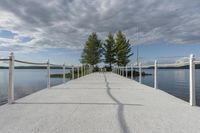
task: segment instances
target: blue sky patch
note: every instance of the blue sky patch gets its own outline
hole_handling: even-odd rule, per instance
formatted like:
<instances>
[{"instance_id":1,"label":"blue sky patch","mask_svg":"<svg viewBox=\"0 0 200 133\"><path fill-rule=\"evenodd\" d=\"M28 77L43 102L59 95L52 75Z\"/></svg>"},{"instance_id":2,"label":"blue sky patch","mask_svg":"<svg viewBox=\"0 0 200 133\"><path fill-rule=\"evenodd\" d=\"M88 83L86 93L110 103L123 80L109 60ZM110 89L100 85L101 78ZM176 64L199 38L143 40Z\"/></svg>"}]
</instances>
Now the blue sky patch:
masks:
<instances>
[{"instance_id":1,"label":"blue sky patch","mask_svg":"<svg viewBox=\"0 0 200 133\"><path fill-rule=\"evenodd\" d=\"M17 36L17 33L14 33L8 30L1 30L0 28L0 38L4 38L13 39L16 34Z\"/></svg>"},{"instance_id":2,"label":"blue sky patch","mask_svg":"<svg viewBox=\"0 0 200 133\"><path fill-rule=\"evenodd\" d=\"M27 36L24 36L19 38L23 44L24 43L31 41L33 38Z\"/></svg>"}]
</instances>

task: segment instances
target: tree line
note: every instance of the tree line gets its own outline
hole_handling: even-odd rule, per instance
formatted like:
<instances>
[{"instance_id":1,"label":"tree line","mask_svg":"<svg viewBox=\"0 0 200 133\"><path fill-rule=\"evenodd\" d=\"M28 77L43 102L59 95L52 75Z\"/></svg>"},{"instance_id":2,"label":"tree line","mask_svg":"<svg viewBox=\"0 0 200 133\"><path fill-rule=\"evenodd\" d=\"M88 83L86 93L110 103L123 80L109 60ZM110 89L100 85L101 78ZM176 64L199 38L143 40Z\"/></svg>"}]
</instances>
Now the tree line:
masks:
<instances>
[{"instance_id":1,"label":"tree line","mask_svg":"<svg viewBox=\"0 0 200 133\"><path fill-rule=\"evenodd\" d=\"M125 34L120 31L118 31L115 36L115 38L113 34L109 33L105 41L103 42L100 40L95 32L91 33L88 38L84 46L84 48L80 60L82 64L89 64L94 66L103 61L104 63L109 65L109 69L111 70L112 69L112 65L125 66L130 62L130 61L129 57L133 55L133 54L131 51L131 45L125 35Z\"/></svg>"}]
</instances>

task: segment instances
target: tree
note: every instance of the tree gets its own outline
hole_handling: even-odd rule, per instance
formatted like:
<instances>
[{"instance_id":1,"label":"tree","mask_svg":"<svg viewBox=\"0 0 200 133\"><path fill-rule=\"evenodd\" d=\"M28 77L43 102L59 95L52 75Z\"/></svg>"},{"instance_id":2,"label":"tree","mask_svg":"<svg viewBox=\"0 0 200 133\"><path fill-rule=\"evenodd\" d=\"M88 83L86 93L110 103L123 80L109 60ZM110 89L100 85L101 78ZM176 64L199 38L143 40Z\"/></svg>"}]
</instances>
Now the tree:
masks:
<instances>
[{"instance_id":1,"label":"tree","mask_svg":"<svg viewBox=\"0 0 200 133\"><path fill-rule=\"evenodd\" d=\"M130 62L129 57L133 55L133 53L131 51L131 46L129 42L129 40L127 40L124 34L120 31L116 34L116 41L115 39L116 45L116 62L118 66L125 66Z\"/></svg>"},{"instance_id":2,"label":"tree","mask_svg":"<svg viewBox=\"0 0 200 133\"><path fill-rule=\"evenodd\" d=\"M116 48L115 41L112 34L110 33L109 33L105 42L103 46L103 48L104 54L103 52L105 59L104 58L104 63L105 63L109 64L109 68L111 71L112 65L113 64L114 64L116 60L115 61L116 53Z\"/></svg>"},{"instance_id":3,"label":"tree","mask_svg":"<svg viewBox=\"0 0 200 133\"><path fill-rule=\"evenodd\" d=\"M95 65L101 62L101 57L102 47L101 42L98 38L97 34L94 31L90 36L89 34L88 40L87 40L82 53L81 59L81 63L85 64L89 64L94 66Z\"/></svg>"}]
</instances>

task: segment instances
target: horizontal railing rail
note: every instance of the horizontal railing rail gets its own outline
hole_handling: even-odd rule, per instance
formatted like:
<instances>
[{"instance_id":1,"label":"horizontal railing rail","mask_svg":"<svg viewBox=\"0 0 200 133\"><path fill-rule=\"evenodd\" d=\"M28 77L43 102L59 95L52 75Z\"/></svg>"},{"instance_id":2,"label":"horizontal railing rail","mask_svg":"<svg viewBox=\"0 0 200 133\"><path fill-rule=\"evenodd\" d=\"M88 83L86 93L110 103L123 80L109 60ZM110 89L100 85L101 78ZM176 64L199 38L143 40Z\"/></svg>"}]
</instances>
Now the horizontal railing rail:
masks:
<instances>
[{"instance_id":1,"label":"horizontal railing rail","mask_svg":"<svg viewBox=\"0 0 200 133\"><path fill-rule=\"evenodd\" d=\"M0 61L9 61L11 59L0 59Z\"/></svg>"},{"instance_id":2,"label":"horizontal railing rail","mask_svg":"<svg viewBox=\"0 0 200 133\"><path fill-rule=\"evenodd\" d=\"M15 62L27 64L34 65L39 65L46 66L48 64L46 63L38 63L25 61L18 60L14 60Z\"/></svg>"}]
</instances>

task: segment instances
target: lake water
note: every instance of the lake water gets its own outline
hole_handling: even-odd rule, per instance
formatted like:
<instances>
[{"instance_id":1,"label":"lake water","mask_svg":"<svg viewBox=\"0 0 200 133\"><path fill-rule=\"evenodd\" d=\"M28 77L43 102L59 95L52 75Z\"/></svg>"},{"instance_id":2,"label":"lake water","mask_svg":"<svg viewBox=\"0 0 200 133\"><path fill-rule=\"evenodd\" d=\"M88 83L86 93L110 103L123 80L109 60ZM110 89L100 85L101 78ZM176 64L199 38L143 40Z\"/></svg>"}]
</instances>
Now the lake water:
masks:
<instances>
[{"instance_id":1,"label":"lake water","mask_svg":"<svg viewBox=\"0 0 200 133\"><path fill-rule=\"evenodd\" d=\"M189 70L187 69L159 69L158 72L158 88L170 94L182 99L186 101L189 101ZM16 69L15 72L15 99L17 99L25 96L42 89L47 87L47 70L43 69ZM0 102L2 102L6 101L7 97L8 74L8 70L0 70ZM196 92L197 104L200 105L200 69L196 69ZM154 76L152 75L150 76L146 76L142 77L142 83L149 86L153 87L154 85ZM62 83L62 78L51 78L51 86L54 86ZM62 73L62 69L53 69L52 68L51 73ZM154 73L154 69L143 69L144 72L152 74ZM138 81L138 77L135 77L134 80ZM70 79L65 79L68 80Z\"/></svg>"},{"instance_id":2,"label":"lake water","mask_svg":"<svg viewBox=\"0 0 200 133\"><path fill-rule=\"evenodd\" d=\"M25 96L37 91L43 89L47 87L47 70L43 69L15 69L14 83L15 99L18 99ZM0 103L5 103L7 99L8 78L8 70L6 69L1 69L0 72ZM54 86L62 83L62 78L51 78L51 86ZM51 74L57 73L61 73L64 71L61 69L51 69ZM67 82L70 79L66 79ZM67 70L66 71L67 73Z\"/></svg>"},{"instance_id":3,"label":"lake water","mask_svg":"<svg viewBox=\"0 0 200 133\"><path fill-rule=\"evenodd\" d=\"M188 102L189 102L189 70L187 69L158 69L158 89L162 90L172 95L182 99ZM196 96L197 104L200 105L200 69L196 69L195 73L196 75ZM142 83L149 86L154 87L154 76L152 75L150 76L146 76L142 77ZM154 74L154 70L152 69L143 69L143 71L147 73ZM138 77L135 77L134 80L138 81Z\"/></svg>"}]
</instances>

